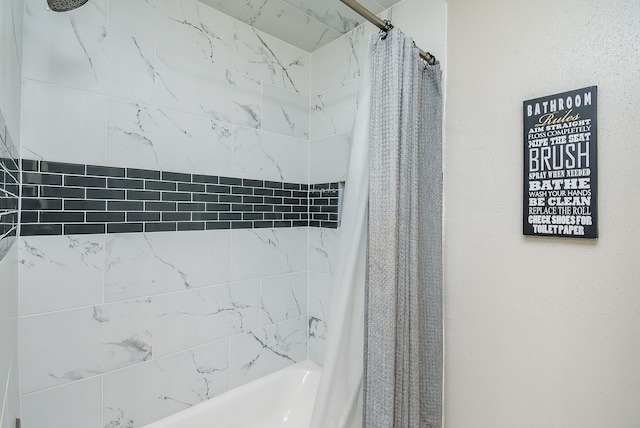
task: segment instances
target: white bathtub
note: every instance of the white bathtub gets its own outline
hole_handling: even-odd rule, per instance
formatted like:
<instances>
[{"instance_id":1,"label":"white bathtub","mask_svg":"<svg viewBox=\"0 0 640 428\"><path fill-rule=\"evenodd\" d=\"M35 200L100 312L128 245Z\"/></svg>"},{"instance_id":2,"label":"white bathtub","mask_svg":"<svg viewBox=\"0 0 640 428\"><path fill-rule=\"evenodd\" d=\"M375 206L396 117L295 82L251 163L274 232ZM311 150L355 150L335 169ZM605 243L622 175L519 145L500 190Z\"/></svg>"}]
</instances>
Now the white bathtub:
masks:
<instances>
[{"instance_id":1,"label":"white bathtub","mask_svg":"<svg viewBox=\"0 0 640 428\"><path fill-rule=\"evenodd\" d=\"M303 428L308 428L321 373L320 366L310 361L304 361L249 383L144 427L145 428Z\"/></svg>"}]
</instances>

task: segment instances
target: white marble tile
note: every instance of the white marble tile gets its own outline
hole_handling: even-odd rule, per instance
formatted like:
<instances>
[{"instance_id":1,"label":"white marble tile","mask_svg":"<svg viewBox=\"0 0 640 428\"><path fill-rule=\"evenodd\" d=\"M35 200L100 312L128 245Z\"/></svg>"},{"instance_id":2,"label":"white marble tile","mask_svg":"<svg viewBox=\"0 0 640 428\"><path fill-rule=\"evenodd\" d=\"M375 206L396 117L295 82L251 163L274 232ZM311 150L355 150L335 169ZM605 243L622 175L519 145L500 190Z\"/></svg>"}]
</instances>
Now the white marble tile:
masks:
<instances>
[{"instance_id":1,"label":"white marble tile","mask_svg":"<svg viewBox=\"0 0 640 428\"><path fill-rule=\"evenodd\" d=\"M21 101L22 53L23 14L24 6L23 0L5 0L0 7L0 46L3 46L0 50L0 108L11 140L20 142L20 111ZM15 148L9 143L9 149Z\"/></svg>"},{"instance_id":2,"label":"white marble tile","mask_svg":"<svg viewBox=\"0 0 640 428\"><path fill-rule=\"evenodd\" d=\"M304 183L308 183L308 167L309 145L307 140L290 137L278 134L245 128L236 127L234 133L233 160L232 175L241 177L265 180Z\"/></svg>"},{"instance_id":3,"label":"white marble tile","mask_svg":"<svg viewBox=\"0 0 640 428\"><path fill-rule=\"evenodd\" d=\"M305 271L300 273L264 278L261 281L261 326L265 326L287 320L299 317L307 314L307 307L308 275Z\"/></svg>"},{"instance_id":4,"label":"white marble tile","mask_svg":"<svg viewBox=\"0 0 640 428\"><path fill-rule=\"evenodd\" d=\"M104 376L104 427L140 427L218 395L228 389L228 368L229 348L228 341L225 340L162 358L156 359L125 369L110 373Z\"/></svg>"},{"instance_id":5,"label":"white marble tile","mask_svg":"<svg viewBox=\"0 0 640 428\"><path fill-rule=\"evenodd\" d=\"M68 12L69 15L89 21L93 22L99 25L105 26L109 25L109 17L110 19L109 8L110 0L90 0L81 7Z\"/></svg>"},{"instance_id":6,"label":"white marble tile","mask_svg":"<svg viewBox=\"0 0 640 428\"><path fill-rule=\"evenodd\" d=\"M374 1L385 8L388 8L400 2L402 0L376 0Z\"/></svg>"},{"instance_id":7,"label":"white marble tile","mask_svg":"<svg viewBox=\"0 0 640 428\"><path fill-rule=\"evenodd\" d=\"M353 11L348 7L335 2L320 1L314 0L283 0L287 3L302 11L307 15L325 24L340 33L346 33L359 25L363 19L360 15ZM368 9L376 13L382 8L374 2L370 2L369 7L374 6L375 8Z\"/></svg>"},{"instance_id":8,"label":"white marble tile","mask_svg":"<svg viewBox=\"0 0 640 428\"><path fill-rule=\"evenodd\" d=\"M99 304L103 303L103 280L105 251L104 253L105 240L104 235L68 235L64 236L33 236L20 238L20 314L25 315Z\"/></svg>"},{"instance_id":9,"label":"white marble tile","mask_svg":"<svg viewBox=\"0 0 640 428\"><path fill-rule=\"evenodd\" d=\"M329 331L332 300L332 276L314 272L310 272L309 277L309 310L308 325L309 331L308 346L309 358L319 364L323 363L328 329Z\"/></svg>"},{"instance_id":10,"label":"white marble tile","mask_svg":"<svg viewBox=\"0 0 640 428\"><path fill-rule=\"evenodd\" d=\"M260 322L260 285L258 280L242 282L187 291L154 297L155 312L154 355L161 356L198 346L257 328Z\"/></svg>"},{"instance_id":11,"label":"white marble tile","mask_svg":"<svg viewBox=\"0 0 640 428\"><path fill-rule=\"evenodd\" d=\"M31 394L23 395L22 400L22 413L21 417L23 426L28 427L71 428L97 428L102 426L102 380L99 376Z\"/></svg>"},{"instance_id":12,"label":"white marble tile","mask_svg":"<svg viewBox=\"0 0 640 428\"><path fill-rule=\"evenodd\" d=\"M311 97L310 104L310 136L312 140L318 139L333 135L347 132L351 132L356 112L356 81L354 80L348 82L317 95Z\"/></svg>"},{"instance_id":13,"label":"white marble tile","mask_svg":"<svg viewBox=\"0 0 640 428\"><path fill-rule=\"evenodd\" d=\"M151 358L152 346L152 304L150 298L50 313L20 318L20 364L22 388L23 395L51 387L65 384L97 375L145 361Z\"/></svg>"},{"instance_id":14,"label":"white marble tile","mask_svg":"<svg viewBox=\"0 0 640 428\"><path fill-rule=\"evenodd\" d=\"M225 283L229 281L230 251L230 231L210 231L208 232L166 232L123 234L108 234L106 240L105 301L115 301Z\"/></svg>"},{"instance_id":15,"label":"white marble tile","mask_svg":"<svg viewBox=\"0 0 640 428\"><path fill-rule=\"evenodd\" d=\"M280 40L285 40L291 44L310 53L323 44L340 36L339 32L311 17L287 3L280 0L243 1L231 0L201 0L205 3L209 4L221 11L228 14L253 27L261 30Z\"/></svg>"},{"instance_id":16,"label":"white marble tile","mask_svg":"<svg viewBox=\"0 0 640 428\"><path fill-rule=\"evenodd\" d=\"M233 281L307 271L308 266L307 258L308 233L306 228L297 228L260 229L244 230L233 230L232 237L231 276Z\"/></svg>"},{"instance_id":17,"label":"white marble tile","mask_svg":"<svg viewBox=\"0 0 640 428\"><path fill-rule=\"evenodd\" d=\"M196 0L110 0L110 27L131 35L153 41L158 44L228 68L232 68L233 50L234 19Z\"/></svg>"},{"instance_id":18,"label":"white marble tile","mask_svg":"<svg viewBox=\"0 0 640 428\"><path fill-rule=\"evenodd\" d=\"M311 94L318 94L332 88L345 83L359 76L362 72L366 60L368 41L368 34L365 35L365 26L360 26L311 54L311 85L310 90Z\"/></svg>"},{"instance_id":19,"label":"white marble tile","mask_svg":"<svg viewBox=\"0 0 640 428\"><path fill-rule=\"evenodd\" d=\"M105 97L97 94L25 79L22 88L23 99L22 118L22 136L21 149L23 157L31 159L44 159L50 161L68 162L85 164L102 165L105 161L105 121L106 101Z\"/></svg>"},{"instance_id":20,"label":"white marble tile","mask_svg":"<svg viewBox=\"0 0 640 428\"><path fill-rule=\"evenodd\" d=\"M132 37L111 29L61 13L42 11L39 6L40 2L35 0L27 0L25 14L23 74L24 78L46 82L140 102L153 103L155 99L154 93L155 77L155 48L152 43Z\"/></svg>"},{"instance_id":21,"label":"white marble tile","mask_svg":"<svg viewBox=\"0 0 640 428\"><path fill-rule=\"evenodd\" d=\"M232 337L230 343L230 388L236 387L303 360L307 357L306 323L307 317L301 317Z\"/></svg>"},{"instance_id":22,"label":"white marble tile","mask_svg":"<svg viewBox=\"0 0 640 428\"><path fill-rule=\"evenodd\" d=\"M8 403L18 391L15 381L19 378L16 373L18 350L18 298L19 294L18 285L18 245L13 244L0 262L0 378L0 416L4 409L7 413L12 410L13 406L9 407Z\"/></svg>"},{"instance_id":23,"label":"white marble tile","mask_svg":"<svg viewBox=\"0 0 640 428\"><path fill-rule=\"evenodd\" d=\"M234 70L259 80L279 86L307 96L309 92L309 80L310 58L309 54L241 22L236 22Z\"/></svg>"},{"instance_id":24,"label":"white marble tile","mask_svg":"<svg viewBox=\"0 0 640 428\"><path fill-rule=\"evenodd\" d=\"M227 124L196 116L134 103L109 98L107 113L106 160L109 165L122 166L188 173L228 176L231 172L232 134L232 127Z\"/></svg>"},{"instance_id":25,"label":"white marble tile","mask_svg":"<svg viewBox=\"0 0 640 428\"><path fill-rule=\"evenodd\" d=\"M263 118L262 129L264 130L299 138L309 139L309 97L265 83L263 86Z\"/></svg>"},{"instance_id":26,"label":"white marble tile","mask_svg":"<svg viewBox=\"0 0 640 428\"><path fill-rule=\"evenodd\" d=\"M17 418L19 418L21 414L21 409L20 388L18 355L15 353L5 391L7 393L3 398L4 408L0 417L2 420L1 428L14 428L13 424Z\"/></svg>"},{"instance_id":27,"label":"white marble tile","mask_svg":"<svg viewBox=\"0 0 640 428\"><path fill-rule=\"evenodd\" d=\"M340 229L316 228L309 228L309 270L312 271L331 275L335 273L337 267Z\"/></svg>"},{"instance_id":28,"label":"white marble tile","mask_svg":"<svg viewBox=\"0 0 640 428\"><path fill-rule=\"evenodd\" d=\"M351 133L341 133L324 138L310 141L310 162L309 183L325 183L341 181L345 181L347 176L349 159L351 148Z\"/></svg>"},{"instance_id":29,"label":"white marble tile","mask_svg":"<svg viewBox=\"0 0 640 428\"><path fill-rule=\"evenodd\" d=\"M261 106L261 84L256 80L216 65L173 51L158 48L157 55L157 106L193 114L217 120L255 128L260 127L262 119Z\"/></svg>"}]
</instances>

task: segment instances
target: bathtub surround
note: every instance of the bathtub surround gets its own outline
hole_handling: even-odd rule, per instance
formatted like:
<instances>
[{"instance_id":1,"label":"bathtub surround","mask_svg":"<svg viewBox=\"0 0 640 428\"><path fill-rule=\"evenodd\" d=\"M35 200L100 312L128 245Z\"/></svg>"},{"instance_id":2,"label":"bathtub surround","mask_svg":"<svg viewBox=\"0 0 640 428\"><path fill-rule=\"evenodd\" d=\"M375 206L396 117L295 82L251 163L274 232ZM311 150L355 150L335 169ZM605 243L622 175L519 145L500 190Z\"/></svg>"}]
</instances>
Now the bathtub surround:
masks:
<instances>
[{"instance_id":1,"label":"bathtub surround","mask_svg":"<svg viewBox=\"0 0 640 428\"><path fill-rule=\"evenodd\" d=\"M339 169L312 182L309 175L309 85L310 55L194 0L151 2L139 0L96 0L68 14L49 14L39 0L26 0L24 26L22 175L23 181L22 232L14 255L20 254L21 285L20 317L23 427L138 427L309 357L321 360L324 340L318 326L326 324L329 310L327 299L337 222Z\"/></svg>"}]
</instances>

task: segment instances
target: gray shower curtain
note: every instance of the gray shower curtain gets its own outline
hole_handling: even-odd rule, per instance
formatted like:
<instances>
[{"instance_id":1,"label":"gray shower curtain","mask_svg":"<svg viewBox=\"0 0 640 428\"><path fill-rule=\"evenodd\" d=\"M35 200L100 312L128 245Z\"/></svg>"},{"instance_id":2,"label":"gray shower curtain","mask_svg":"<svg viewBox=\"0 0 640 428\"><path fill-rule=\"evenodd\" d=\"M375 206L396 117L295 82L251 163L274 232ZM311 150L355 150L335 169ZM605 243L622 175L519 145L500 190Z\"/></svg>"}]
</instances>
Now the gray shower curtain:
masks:
<instances>
[{"instance_id":1,"label":"gray shower curtain","mask_svg":"<svg viewBox=\"0 0 640 428\"><path fill-rule=\"evenodd\" d=\"M441 74L439 65L425 67L410 39L397 29L392 29L383 40L378 38L371 43L371 92L369 170L369 218L367 276L365 295L365 337L363 398L364 416L363 426L367 428L430 428L442 426L442 142L442 101Z\"/></svg>"}]
</instances>

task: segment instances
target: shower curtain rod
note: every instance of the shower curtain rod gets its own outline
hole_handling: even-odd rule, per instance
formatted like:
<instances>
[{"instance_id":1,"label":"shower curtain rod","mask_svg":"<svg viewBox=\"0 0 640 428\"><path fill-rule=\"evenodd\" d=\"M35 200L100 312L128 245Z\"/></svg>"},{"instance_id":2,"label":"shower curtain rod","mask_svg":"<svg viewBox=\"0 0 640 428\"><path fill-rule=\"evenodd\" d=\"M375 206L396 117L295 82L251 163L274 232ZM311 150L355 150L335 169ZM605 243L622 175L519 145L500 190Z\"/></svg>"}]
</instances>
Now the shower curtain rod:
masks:
<instances>
[{"instance_id":1,"label":"shower curtain rod","mask_svg":"<svg viewBox=\"0 0 640 428\"><path fill-rule=\"evenodd\" d=\"M390 21L384 21L377 16L369 10L363 6L355 0L339 0L343 3L362 16L381 30L386 32L393 28ZM414 45L419 51L421 59L424 59L428 64L432 65L436 62L436 58L428 52L424 51L418 47Z\"/></svg>"}]
</instances>

